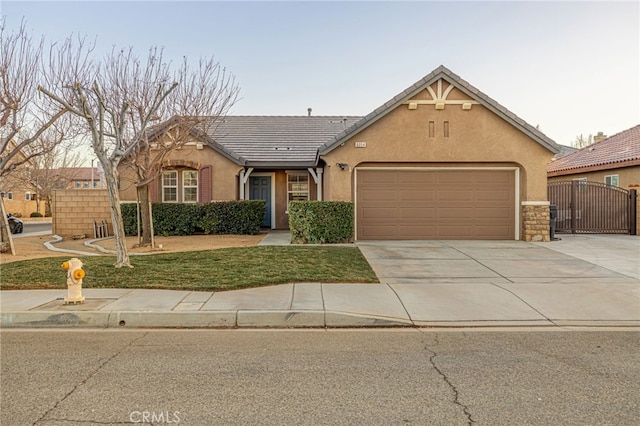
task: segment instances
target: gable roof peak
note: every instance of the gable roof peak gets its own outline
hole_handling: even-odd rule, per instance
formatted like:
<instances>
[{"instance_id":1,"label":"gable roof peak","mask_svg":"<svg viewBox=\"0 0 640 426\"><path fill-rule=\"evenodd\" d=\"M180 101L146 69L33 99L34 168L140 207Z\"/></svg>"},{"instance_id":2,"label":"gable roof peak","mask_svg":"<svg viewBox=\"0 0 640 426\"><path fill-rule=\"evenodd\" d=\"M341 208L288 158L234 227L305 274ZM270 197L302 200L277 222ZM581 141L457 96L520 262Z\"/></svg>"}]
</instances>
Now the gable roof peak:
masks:
<instances>
[{"instance_id":1,"label":"gable roof peak","mask_svg":"<svg viewBox=\"0 0 640 426\"><path fill-rule=\"evenodd\" d=\"M450 83L471 98L485 107L553 153L557 153L561 150L558 145L536 128L532 126L484 93L460 77L444 65L441 65L428 74L342 132L321 147L320 154L326 154L342 144L347 139L356 133L361 131L383 117L421 91L427 89L434 83L442 78Z\"/></svg>"}]
</instances>

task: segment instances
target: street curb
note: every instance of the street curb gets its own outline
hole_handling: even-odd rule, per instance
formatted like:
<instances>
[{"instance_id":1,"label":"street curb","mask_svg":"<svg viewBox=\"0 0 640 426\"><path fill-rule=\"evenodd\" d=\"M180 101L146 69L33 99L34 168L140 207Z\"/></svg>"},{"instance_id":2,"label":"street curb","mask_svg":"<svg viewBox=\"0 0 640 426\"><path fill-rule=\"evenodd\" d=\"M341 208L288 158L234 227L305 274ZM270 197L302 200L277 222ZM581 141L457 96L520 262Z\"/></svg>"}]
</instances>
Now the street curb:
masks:
<instances>
[{"instance_id":1,"label":"street curb","mask_svg":"<svg viewBox=\"0 0 640 426\"><path fill-rule=\"evenodd\" d=\"M5 328L311 328L382 327L413 327L411 320L371 316L341 312L309 311L247 310L235 311L189 311L147 312L125 311L120 312L92 311L63 312L57 311L35 311L3 312L0 316L0 327Z\"/></svg>"},{"instance_id":2,"label":"street curb","mask_svg":"<svg viewBox=\"0 0 640 426\"><path fill-rule=\"evenodd\" d=\"M130 311L114 312L92 311L65 312L55 311L35 311L4 312L0 314L0 328L6 329L87 328L133 329L148 328L212 329L259 328L289 329L318 328L405 328L409 327L449 329L460 328L480 328L484 329L499 328L521 329L526 328L542 329L575 327L582 328L592 328L613 327L634 329L640 327L640 321L632 320L611 320L505 321L414 321L403 319L372 316L351 313L325 311L233 310L231 311L198 311L142 312Z\"/></svg>"}]
</instances>

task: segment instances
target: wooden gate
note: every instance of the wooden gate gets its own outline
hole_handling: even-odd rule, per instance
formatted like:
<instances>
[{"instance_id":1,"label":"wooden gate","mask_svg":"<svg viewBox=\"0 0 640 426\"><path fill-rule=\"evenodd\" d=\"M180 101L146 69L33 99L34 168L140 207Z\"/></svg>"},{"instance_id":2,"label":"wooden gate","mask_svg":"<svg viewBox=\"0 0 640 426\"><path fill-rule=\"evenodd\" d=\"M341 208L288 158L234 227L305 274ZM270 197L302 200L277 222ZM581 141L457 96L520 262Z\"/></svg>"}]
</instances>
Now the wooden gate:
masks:
<instances>
[{"instance_id":1,"label":"wooden gate","mask_svg":"<svg viewBox=\"0 0 640 426\"><path fill-rule=\"evenodd\" d=\"M557 205L556 233L617 233L636 234L636 190L629 190L597 182L573 180L571 181L560 181L548 183L548 198L551 204Z\"/></svg>"}]
</instances>

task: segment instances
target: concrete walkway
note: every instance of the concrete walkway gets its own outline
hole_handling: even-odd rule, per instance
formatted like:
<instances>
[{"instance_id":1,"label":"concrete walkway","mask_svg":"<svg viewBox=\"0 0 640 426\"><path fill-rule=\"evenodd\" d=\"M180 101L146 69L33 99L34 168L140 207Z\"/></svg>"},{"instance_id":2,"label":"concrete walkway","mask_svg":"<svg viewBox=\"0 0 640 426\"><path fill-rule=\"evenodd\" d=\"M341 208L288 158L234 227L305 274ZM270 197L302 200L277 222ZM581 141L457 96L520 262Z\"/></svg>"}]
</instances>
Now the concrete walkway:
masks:
<instances>
[{"instance_id":1,"label":"concrete walkway","mask_svg":"<svg viewBox=\"0 0 640 426\"><path fill-rule=\"evenodd\" d=\"M0 292L1 322L2 327L295 327L348 327L399 326L460 327L479 326L640 326L640 237L618 235L612 236L561 235L562 240L549 243L529 243L517 241L382 241L356 243L380 279L380 284L299 283L223 292L204 292L124 289L85 289L86 302L81 305L63 305L66 290L16 290ZM290 236L287 232L269 233L261 244L289 245Z\"/></svg>"}]
</instances>

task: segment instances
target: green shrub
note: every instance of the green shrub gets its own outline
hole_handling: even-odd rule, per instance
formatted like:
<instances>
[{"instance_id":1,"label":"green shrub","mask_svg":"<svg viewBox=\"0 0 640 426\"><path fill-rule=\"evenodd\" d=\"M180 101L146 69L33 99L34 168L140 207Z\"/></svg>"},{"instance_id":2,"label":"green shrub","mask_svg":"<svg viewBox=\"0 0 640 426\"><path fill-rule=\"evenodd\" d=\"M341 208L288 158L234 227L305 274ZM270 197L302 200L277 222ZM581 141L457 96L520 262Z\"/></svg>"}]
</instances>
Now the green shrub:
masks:
<instances>
[{"instance_id":1,"label":"green shrub","mask_svg":"<svg viewBox=\"0 0 640 426\"><path fill-rule=\"evenodd\" d=\"M152 207L153 211L153 225L155 235L171 236L176 235L190 235L203 232L209 234L258 234L265 213L266 205L265 200L242 200L240 201L231 201L215 202L202 205L192 204L154 203ZM121 208L126 235L137 235L138 229L138 222L136 218L136 203L122 203Z\"/></svg>"},{"instance_id":2,"label":"green shrub","mask_svg":"<svg viewBox=\"0 0 640 426\"><path fill-rule=\"evenodd\" d=\"M137 203L121 203L121 209L122 217L124 225L125 234L129 236L137 235L137 231L136 210Z\"/></svg>"},{"instance_id":3,"label":"green shrub","mask_svg":"<svg viewBox=\"0 0 640 426\"><path fill-rule=\"evenodd\" d=\"M266 211L266 202L263 200L239 200L237 201L228 201L212 202L202 206L202 215L200 226L205 234L227 234L244 235L248 234L253 235L258 234Z\"/></svg>"},{"instance_id":4,"label":"green shrub","mask_svg":"<svg viewBox=\"0 0 640 426\"><path fill-rule=\"evenodd\" d=\"M354 212L353 203L336 201L291 201L289 205L289 225L292 236L292 242L298 244L346 243L353 241L354 227Z\"/></svg>"},{"instance_id":5,"label":"green shrub","mask_svg":"<svg viewBox=\"0 0 640 426\"><path fill-rule=\"evenodd\" d=\"M43 215L39 212L32 212L30 215L30 217L43 217Z\"/></svg>"},{"instance_id":6,"label":"green shrub","mask_svg":"<svg viewBox=\"0 0 640 426\"><path fill-rule=\"evenodd\" d=\"M152 205L153 211L153 225L156 235L172 236L179 235L191 235L201 230L199 226L202 214L201 209L201 205L195 204L171 204L155 203Z\"/></svg>"}]
</instances>

